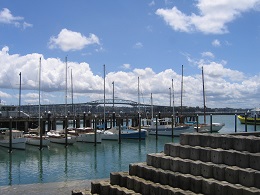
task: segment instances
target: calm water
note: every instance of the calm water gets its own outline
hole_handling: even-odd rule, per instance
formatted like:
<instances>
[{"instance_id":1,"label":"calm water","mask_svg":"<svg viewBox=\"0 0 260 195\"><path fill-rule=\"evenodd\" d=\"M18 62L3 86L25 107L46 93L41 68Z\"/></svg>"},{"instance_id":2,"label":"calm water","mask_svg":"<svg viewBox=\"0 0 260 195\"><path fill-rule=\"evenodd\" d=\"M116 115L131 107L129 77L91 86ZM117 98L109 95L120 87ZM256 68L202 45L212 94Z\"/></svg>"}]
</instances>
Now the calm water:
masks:
<instances>
[{"instance_id":1,"label":"calm water","mask_svg":"<svg viewBox=\"0 0 260 195\"><path fill-rule=\"evenodd\" d=\"M122 144L120 145L115 141L104 141L96 146L91 143L76 143L75 145L65 148L64 145L52 144L49 149L45 148L43 151L39 151L37 147L33 146L27 146L26 150L13 150L12 155L7 152L8 149L0 147L0 186L19 184L44 183L53 182L60 182L85 179L89 179L108 178L110 172L117 171L127 171L129 167L129 163L136 162L144 162L146 159L146 153L163 152L164 144L172 141L179 142L179 138L174 138L174 140L169 137L158 137L157 141L154 136L148 136L148 138L140 142L137 140L122 140ZM226 124L220 132L225 133L234 132L234 128L235 116L213 116L213 122L222 122ZM244 131L245 127L238 122L237 129L239 131ZM254 126L248 126L248 131L254 131ZM257 130L260 131L260 126L257 126ZM201 117L198 121L202 121ZM209 121L209 116L207 120Z\"/></svg>"}]
</instances>

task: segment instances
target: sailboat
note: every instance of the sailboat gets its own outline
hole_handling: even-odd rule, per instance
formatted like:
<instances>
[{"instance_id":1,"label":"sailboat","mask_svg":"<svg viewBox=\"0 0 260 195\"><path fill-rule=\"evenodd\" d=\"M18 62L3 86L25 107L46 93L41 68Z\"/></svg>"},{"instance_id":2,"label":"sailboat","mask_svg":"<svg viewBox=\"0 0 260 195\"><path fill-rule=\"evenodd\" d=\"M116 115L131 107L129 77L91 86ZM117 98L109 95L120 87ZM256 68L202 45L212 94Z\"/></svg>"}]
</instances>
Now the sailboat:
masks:
<instances>
[{"instance_id":1,"label":"sailboat","mask_svg":"<svg viewBox=\"0 0 260 195\"><path fill-rule=\"evenodd\" d=\"M41 112L40 107L41 104L39 103L42 101L40 101L41 79L41 59L40 57L39 66L39 100L38 123L38 128L34 129L29 129L29 131L26 135L25 133L24 136L26 139L26 144L37 146L40 146L40 150L42 146L43 147L48 147L50 143L50 141L47 136L42 135L40 124L41 124L40 117L41 119L40 112Z\"/></svg>"},{"instance_id":2,"label":"sailboat","mask_svg":"<svg viewBox=\"0 0 260 195\"><path fill-rule=\"evenodd\" d=\"M206 105L205 94L204 77L203 66L202 69L202 76L203 92L203 102L204 106L203 110L204 110L203 112L204 122L203 124L195 125L194 128L195 131L203 133L212 132L217 132L226 124L222 123L212 123L210 124L206 123Z\"/></svg>"},{"instance_id":3,"label":"sailboat","mask_svg":"<svg viewBox=\"0 0 260 195\"><path fill-rule=\"evenodd\" d=\"M156 135L156 125L157 127L157 135L160 136L172 136L172 132L173 134L173 136L180 136L181 133L184 133L190 131L190 127L187 125L180 125L176 126L175 124L175 120L174 101L174 95L173 78L172 81L172 86L170 89L173 97L172 98L173 104L172 106L173 110L173 114L172 119L170 118L159 119L156 121L151 121L151 125L145 128L148 130L150 136L151 135ZM151 97L151 103L152 101L152 95ZM157 121L157 126L156 124ZM172 131L173 129L173 133Z\"/></svg>"},{"instance_id":4,"label":"sailboat","mask_svg":"<svg viewBox=\"0 0 260 195\"><path fill-rule=\"evenodd\" d=\"M68 134L68 131L67 126L68 122L66 122L66 127L64 129L58 130L51 130L46 134L49 136L49 140L54 143L62 144L66 144L70 145L74 144L77 140L77 137L74 135ZM65 117L67 114L67 71L68 73L67 66L67 56L65 59L66 63L65 74L66 78L65 79Z\"/></svg>"}]
</instances>

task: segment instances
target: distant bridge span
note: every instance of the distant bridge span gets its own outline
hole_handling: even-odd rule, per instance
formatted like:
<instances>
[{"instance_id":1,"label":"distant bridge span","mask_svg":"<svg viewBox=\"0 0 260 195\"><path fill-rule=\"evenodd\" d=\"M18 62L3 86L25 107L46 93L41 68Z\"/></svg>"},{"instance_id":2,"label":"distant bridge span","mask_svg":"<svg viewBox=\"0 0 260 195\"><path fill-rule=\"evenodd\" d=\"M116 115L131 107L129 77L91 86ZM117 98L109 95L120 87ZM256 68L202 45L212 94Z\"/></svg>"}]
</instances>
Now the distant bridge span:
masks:
<instances>
[{"instance_id":1,"label":"distant bridge span","mask_svg":"<svg viewBox=\"0 0 260 195\"><path fill-rule=\"evenodd\" d=\"M116 99L112 100L114 99L105 99L105 104L110 104L121 105L129 105L135 107L139 106L138 105L138 102L132 101L132 100ZM103 99L101 100L97 100L89 102L86 103L86 104L94 106L101 105L103 105L104 104L104 100ZM140 104L140 106L149 106L151 105L144 104Z\"/></svg>"}]
</instances>

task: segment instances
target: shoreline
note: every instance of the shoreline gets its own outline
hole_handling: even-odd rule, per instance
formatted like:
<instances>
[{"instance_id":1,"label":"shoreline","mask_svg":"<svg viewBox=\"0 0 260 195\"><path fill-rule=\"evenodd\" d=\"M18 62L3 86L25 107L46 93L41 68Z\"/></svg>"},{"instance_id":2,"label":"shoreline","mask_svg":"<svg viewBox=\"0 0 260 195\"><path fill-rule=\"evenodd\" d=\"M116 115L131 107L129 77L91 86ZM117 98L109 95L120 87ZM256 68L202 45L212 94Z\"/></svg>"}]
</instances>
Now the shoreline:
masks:
<instances>
[{"instance_id":1,"label":"shoreline","mask_svg":"<svg viewBox=\"0 0 260 195\"><path fill-rule=\"evenodd\" d=\"M97 181L108 180L106 179L95 179L93 180L78 180L62 182L42 183L28 184L16 185L4 186L0 186L0 194L8 195L19 194L23 195L21 194L39 195L39 194L43 195L56 194L71 195L73 189L74 190L91 189L91 182L93 181Z\"/></svg>"}]
</instances>

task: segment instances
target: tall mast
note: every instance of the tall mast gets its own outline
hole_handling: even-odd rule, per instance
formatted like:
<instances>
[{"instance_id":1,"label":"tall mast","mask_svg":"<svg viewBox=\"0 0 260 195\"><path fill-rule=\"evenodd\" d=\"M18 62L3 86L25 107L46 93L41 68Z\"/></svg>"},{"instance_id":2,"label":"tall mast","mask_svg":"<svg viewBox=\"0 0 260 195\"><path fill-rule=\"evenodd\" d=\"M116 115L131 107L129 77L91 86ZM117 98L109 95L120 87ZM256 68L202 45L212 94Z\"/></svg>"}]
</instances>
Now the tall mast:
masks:
<instances>
[{"instance_id":1,"label":"tall mast","mask_svg":"<svg viewBox=\"0 0 260 195\"><path fill-rule=\"evenodd\" d=\"M138 110L140 116L140 95L139 82L139 76L138 79Z\"/></svg>"},{"instance_id":2,"label":"tall mast","mask_svg":"<svg viewBox=\"0 0 260 195\"><path fill-rule=\"evenodd\" d=\"M182 114L182 110L183 108L182 104L183 94L183 64L182 66L182 73L181 86L181 116Z\"/></svg>"},{"instance_id":3,"label":"tall mast","mask_svg":"<svg viewBox=\"0 0 260 195\"><path fill-rule=\"evenodd\" d=\"M19 90L19 111L18 115L20 118L21 106L21 71L19 74L20 79Z\"/></svg>"},{"instance_id":4,"label":"tall mast","mask_svg":"<svg viewBox=\"0 0 260 195\"><path fill-rule=\"evenodd\" d=\"M68 113L67 112L67 79L68 75L66 74L68 74L67 69L67 55L65 58L65 66L66 64L65 71L65 115L66 117Z\"/></svg>"},{"instance_id":5,"label":"tall mast","mask_svg":"<svg viewBox=\"0 0 260 195\"><path fill-rule=\"evenodd\" d=\"M39 95L38 93L38 103L39 101L38 105L39 103L38 108L38 118L39 130L40 128L40 124L41 110L41 98L40 100L41 94L41 58L40 56L39 65L39 79L38 83L39 81L38 91Z\"/></svg>"},{"instance_id":6,"label":"tall mast","mask_svg":"<svg viewBox=\"0 0 260 195\"><path fill-rule=\"evenodd\" d=\"M73 89L73 81L72 68L71 71L71 93L72 103L72 107L73 121L75 119L74 106L74 102ZM75 120L73 123L74 126L75 122Z\"/></svg>"},{"instance_id":7,"label":"tall mast","mask_svg":"<svg viewBox=\"0 0 260 195\"><path fill-rule=\"evenodd\" d=\"M174 89L173 78L172 80L172 102L173 116L173 123L175 127L175 116L174 103Z\"/></svg>"},{"instance_id":8,"label":"tall mast","mask_svg":"<svg viewBox=\"0 0 260 195\"><path fill-rule=\"evenodd\" d=\"M203 91L203 105L204 109L203 107L204 113L204 124L206 124L206 107L205 92L204 79L204 75L203 68L202 66L202 77Z\"/></svg>"},{"instance_id":9,"label":"tall mast","mask_svg":"<svg viewBox=\"0 0 260 195\"><path fill-rule=\"evenodd\" d=\"M104 65L104 131L106 127L105 126L106 126L105 117L105 110L106 112L105 105L106 107L105 99L106 101L105 91L106 87L105 89L105 80L106 72L105 71L106 71L105 67L105 63Z\"/></svg>"},{"instance_id":10,"label":"tall mast","mask_svg":"<svg viewBox=\"0 0 260 195\"><path fill-rule=\"evenodd\" d=\"M114 111L114 97L115 99L114 94L114 81L112 82L113 88L113 113Z\"/></svg>"}]
</instances>

